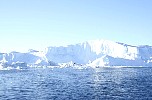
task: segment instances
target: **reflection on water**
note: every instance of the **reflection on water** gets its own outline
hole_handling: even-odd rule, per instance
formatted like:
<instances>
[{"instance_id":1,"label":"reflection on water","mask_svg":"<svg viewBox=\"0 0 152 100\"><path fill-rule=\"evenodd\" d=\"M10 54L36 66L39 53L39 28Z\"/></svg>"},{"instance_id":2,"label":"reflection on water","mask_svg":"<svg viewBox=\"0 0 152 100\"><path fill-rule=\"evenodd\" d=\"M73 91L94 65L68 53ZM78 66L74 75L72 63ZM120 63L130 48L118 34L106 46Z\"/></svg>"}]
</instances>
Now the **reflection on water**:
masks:
<instances>
[{"instance_id":1,"label":"reflection on water","mask_svg":"<svg viewBox=\"0 0 152 100\"><path fill-rule=\"evenodd\" d=\"M91 69L91 68L79 70L78 69L66 68L57 68L51 69L47 68L45 69L31 69L22 71L16 70L4 71L0 71L0 100L6 100L4 99L13 100L64 100L69 100L73 99L78 100L89 100L122 99L137 99L135 100L142 99L152 99L152 68L103 68Z\"/></svg>"}]
</instances>

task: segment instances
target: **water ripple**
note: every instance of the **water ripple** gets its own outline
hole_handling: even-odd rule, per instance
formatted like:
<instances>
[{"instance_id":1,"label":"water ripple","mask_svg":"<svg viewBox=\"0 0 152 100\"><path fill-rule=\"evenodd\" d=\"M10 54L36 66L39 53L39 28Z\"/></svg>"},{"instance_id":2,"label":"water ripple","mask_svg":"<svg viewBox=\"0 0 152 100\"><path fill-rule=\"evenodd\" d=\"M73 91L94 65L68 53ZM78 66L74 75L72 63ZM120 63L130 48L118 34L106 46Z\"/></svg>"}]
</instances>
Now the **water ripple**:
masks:
<instances>
[{"instance_id":1,"label":"water ripple","mask_svg":"<svg viewBox=\"0 0 152 100\"><path fill-rule=\"evenodd\" d=\"M128 99L139 100L152 99L152 69L150 68L114 68L110 68L86 69L80 70L69 68L62 68L64 69L56 68L52 69L46 68L48 69L34 69L21 71L17 70L9 71L0 71L0 100L110 100L108 99L113 100L113 99L120 100Z\"/></svg>"}]
</instances>

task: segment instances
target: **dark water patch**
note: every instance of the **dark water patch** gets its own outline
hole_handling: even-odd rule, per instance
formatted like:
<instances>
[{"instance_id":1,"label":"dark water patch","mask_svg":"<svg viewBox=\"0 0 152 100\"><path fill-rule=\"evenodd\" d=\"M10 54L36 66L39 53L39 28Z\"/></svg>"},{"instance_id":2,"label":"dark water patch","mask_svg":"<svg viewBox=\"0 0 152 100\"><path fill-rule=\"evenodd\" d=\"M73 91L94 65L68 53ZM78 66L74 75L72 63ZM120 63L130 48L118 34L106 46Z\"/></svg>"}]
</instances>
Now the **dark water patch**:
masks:
<instances>
[{"instance_id":1,"label":"dark water patch","mask_svg":"<svg viewBox=\"0 0 152 100\"><path fill-rule=\"evenodd\" d=\"M129 99L127 100L134 99L139 100L152 99L152 68L107 68L87 69L79 70L71 68L57 68L51 69L47 68L45 69L32 69L21 71L14 70L10 71L0 71L0 100L34 100L107 100L111 99L110 100L114 99L118 100Z\"/></svg>"}]
</instances>

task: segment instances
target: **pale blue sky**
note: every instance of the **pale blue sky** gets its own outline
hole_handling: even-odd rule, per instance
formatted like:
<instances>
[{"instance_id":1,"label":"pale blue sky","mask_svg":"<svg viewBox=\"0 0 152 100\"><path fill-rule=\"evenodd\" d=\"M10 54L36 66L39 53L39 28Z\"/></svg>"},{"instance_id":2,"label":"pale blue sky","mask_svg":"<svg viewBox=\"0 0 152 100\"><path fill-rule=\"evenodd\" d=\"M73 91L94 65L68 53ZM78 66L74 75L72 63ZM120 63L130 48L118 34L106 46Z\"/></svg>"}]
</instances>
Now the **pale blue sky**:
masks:
<instances>
[{"instance_id":1,"label":"pale blue sky","mask_svg":"<svg viewBox=\"0 0 152 100\"><path fill-rule=\"evenodd\" d=\"M37 49L44 48L48 46L57 46L77 43L89 40L100 39L105 39L114 41L123 42L129 44L137 45L141 45L145 44L152 45L152 0L0 0L0 35L1 39L0 44L0 52L6 52L14 50L21 51L25 51L30 48Z\"/></svg>"}]
</instances>

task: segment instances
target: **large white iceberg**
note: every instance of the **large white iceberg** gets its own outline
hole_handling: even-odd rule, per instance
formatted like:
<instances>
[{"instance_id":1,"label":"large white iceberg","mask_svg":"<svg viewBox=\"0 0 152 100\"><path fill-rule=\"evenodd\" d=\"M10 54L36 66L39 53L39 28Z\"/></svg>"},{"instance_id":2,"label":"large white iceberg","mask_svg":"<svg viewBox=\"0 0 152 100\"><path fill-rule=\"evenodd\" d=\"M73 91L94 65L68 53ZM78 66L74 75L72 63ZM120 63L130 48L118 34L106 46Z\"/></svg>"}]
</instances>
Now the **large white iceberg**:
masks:
<instances>
[{"instance_id":1,"label":"large white iceberg","mask_svg":"<svg viewBox=\"0 0 152 100\"><path fill-rule=\"evenodd\" d=\"M144 45L146 46L136 46L128 45L123 43L115 42L107 40L91 40L93 41L89 41L73 45L64 46L54 47L48 47L43 51L39 51L30 49L28 52L24 53L16 52L4 53L0 53L0 61L1 65L3 63L11 65L12 64L18 62L23 62L27 64L28 65L49 66L55 66L65 63L72 62L75 64L81 65L98 66L151 66L152 64L152 47L150 46Z\"/></svg>"}]
</instances>

